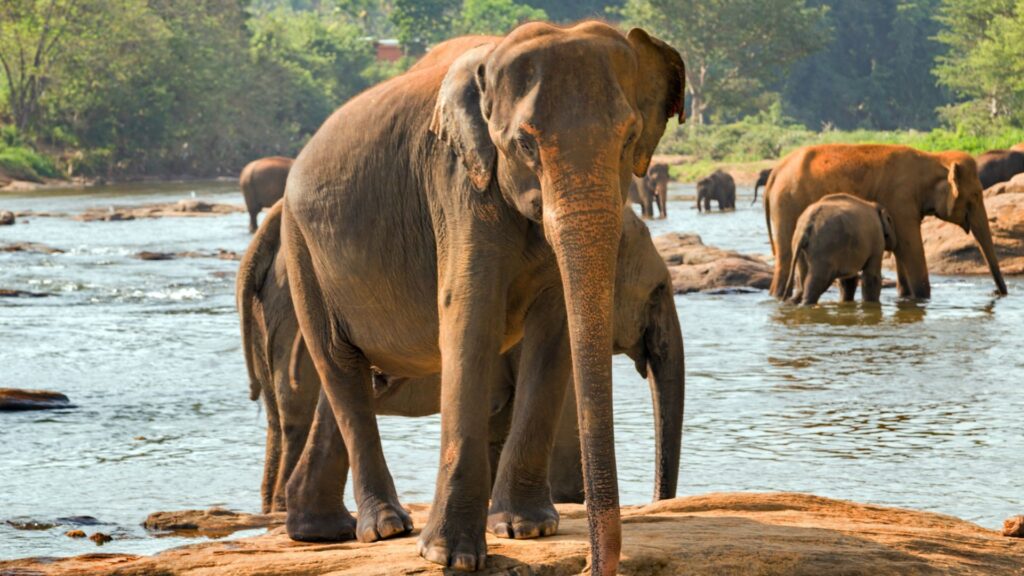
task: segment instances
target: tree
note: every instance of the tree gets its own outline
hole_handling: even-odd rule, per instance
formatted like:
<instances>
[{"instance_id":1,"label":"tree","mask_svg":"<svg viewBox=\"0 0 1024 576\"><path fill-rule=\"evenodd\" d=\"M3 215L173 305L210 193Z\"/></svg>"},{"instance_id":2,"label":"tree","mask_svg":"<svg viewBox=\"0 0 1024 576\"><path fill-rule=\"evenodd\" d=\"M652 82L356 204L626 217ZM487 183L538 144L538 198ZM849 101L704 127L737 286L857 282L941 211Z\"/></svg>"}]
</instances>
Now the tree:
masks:
<instances>
[{"instance_id":1,"label":"tree","mask_svg":"<svg viewBox=\"0 0 1024 576\"><path fill-rule=\"evenodd\" d=\"M398 39L410 55L421 55L429 45L447 39L451 34L453 22L457 16L460 5L459 0L394 0L390 18L397 30Z\"/></svg>"},{"instance_id":2,"label":"tree","mask_svg":"<svg viewBox=\"0 0 1024 576\"><path fill-rule=\"evenodd\" d=\"M518 25L524 22L536 20L547 20L547 15L544 10L530 7L524 4L517 4L512 0L464 0L461 13L454 26L455 34L480 34L501 35L505 34Z\"/></svg>"},{"instance_id":3,"label":"tree","mask_svg":"<svg viewBox=\"0 0 1024 576\"><path fill-rule=\"evenodd\" d=\"M721 113L742 111L743 102L760 93L793 62L820 48L826 39L821 22L826 9L807 7L804 0L628 0L622 12L628 24L643 27L667 42L679 51L686 65L687 90L691 97L691 114L695 124L703 124L709 110L716 109Z\"/></svg>"}]
</instances>

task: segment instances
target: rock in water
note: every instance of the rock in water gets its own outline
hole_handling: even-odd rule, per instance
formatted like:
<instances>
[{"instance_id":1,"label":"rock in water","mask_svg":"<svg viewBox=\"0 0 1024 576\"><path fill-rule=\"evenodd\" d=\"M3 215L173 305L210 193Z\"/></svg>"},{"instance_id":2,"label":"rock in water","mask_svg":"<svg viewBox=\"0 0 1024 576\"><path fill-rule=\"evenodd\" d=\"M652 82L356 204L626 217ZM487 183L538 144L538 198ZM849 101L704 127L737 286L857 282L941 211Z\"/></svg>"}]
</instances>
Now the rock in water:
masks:
<instances>
[{"instance_id":1,"label":"rock in water","mask_svg":"<svg viewBox=\"0 0 1024 576\"><path fill-rule=\"evenodd\" d=\"M69 408L73 407L66 395L55 392L40 390L27 390L8 388L0 388L0 411L44 410L49 409Z\"/></svg>"},{"instance_id":2,"label":"rock in water","mask_svg":"<svg viewBox=\"0 0 1024 576\"><path fill-rule=\"evenodd\" d=\"M1024 538L1024 515L1012 517L1004 521L1003 526L1003 535L1009 537Z\"/></svg>"},{"instance_id":3,"label":"rock in water","mask_svg":"<svg viewBox=\"0 0 1024 576\"><path fill-rule=\"evenodd\" d=\"M15 224L16 218L14 213L9 211L0 211L0 225L11 225Z\"/></svg>"}]
</instances>

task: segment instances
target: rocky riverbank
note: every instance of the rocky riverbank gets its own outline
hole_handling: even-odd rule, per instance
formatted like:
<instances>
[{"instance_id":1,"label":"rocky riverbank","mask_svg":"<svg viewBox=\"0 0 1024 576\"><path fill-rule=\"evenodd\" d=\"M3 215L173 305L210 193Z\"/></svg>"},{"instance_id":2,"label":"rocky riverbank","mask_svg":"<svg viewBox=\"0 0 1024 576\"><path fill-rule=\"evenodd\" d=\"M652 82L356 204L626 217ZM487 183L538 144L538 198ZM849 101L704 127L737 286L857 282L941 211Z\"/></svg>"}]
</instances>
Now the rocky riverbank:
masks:
<instances>
[{"instance_id":1,"label":"rocky riverbank","mask_svg":"<svg viewBox=\"0 0 1024 576\"><path fill-rule=\"evenodd\" d=\"M1002 272L1006 275L1024 275L1024 179L997 185L986 191L985 205ZM974 238L958 226L929 217L922 225L922 234L929 269L932 273L958 275L964 274L985 275L989 273Z\"/></svg>"},{"instance_id":2,"label":"rocky riverbank","mask_svg":"<svg viewBox=\"0 0 1024 576\"><path fill-rule=\"evenodd\" d=\"M1024 542L949 516L842 501L795 493L719 493L623 508L624 542L620 574L653 576L690 574L883 576L888 575L1019 575L1024 567ZM296 574L408 575L443 574L444 570L417 557L416 535L374 543L303 544L290 541L280 526L261 536L230 541L209 542L170 550L148 558L117 554L93 554L64 559L27 559L0 563L0 574L117 574L122 576L152 574L245 574L249 575ZM581 505L558 506L563 517L558 536L528 541L501 540L488 536L489 554L487 569L479 574L540 574L556 576L580 573L586 566L588 544L585 512ZM427 510L425 506L411 506L416 527L424 526Z\"/></svg>"}]
</instances>

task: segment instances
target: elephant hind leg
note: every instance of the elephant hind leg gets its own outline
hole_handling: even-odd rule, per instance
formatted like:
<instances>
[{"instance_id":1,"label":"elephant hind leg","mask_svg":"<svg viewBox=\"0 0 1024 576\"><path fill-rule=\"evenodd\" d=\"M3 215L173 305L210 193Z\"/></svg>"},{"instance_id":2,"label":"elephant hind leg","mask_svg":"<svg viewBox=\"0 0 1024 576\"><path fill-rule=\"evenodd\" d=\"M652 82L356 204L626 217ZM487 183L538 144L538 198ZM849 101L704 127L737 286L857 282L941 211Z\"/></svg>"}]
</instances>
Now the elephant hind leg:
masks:
<instances>
[{"instance_id":1,"label":"elephant hind leg","mask_svg":"<svg viewBox=\"0 0 1024 576\"><path fill-rule=\"evenodd\" d=\"M267 419L267 427L264 468L261 489L262 513L268 513L274 510L274 502L276 498L283 495L277 494L278 480L281 469L282 440L279 413L273 391L264 389L263 394Z\"/></svg>"},{"instance_id":2,"label":"elephant hind leg","mask_svg":"<svg viewBox=\"0 0 1024 576\"><path fill-rule=\"evenodd\" d=\"M810 266L802 284L802 304L807 305L812 305L817 304L822 294L828 290L833 280L832 276L828 274L824 274L819 270L815 270L814 266Z\"/></svg>"},{"instance_id":3,"label":"elephant hind leg","mask_svg":"<svg viewBox=\"0 0 1024 576\"><path fill-rule=\"evenodd\" d=\"M248 213L249 213L249 233L255 233L258 227L257 217L260 211L259 209L254 209L250 208Z\"/></svg>"},{"instance_id":4,"label":"elephant hind leg","mask_svg":"<svg viewBox=\"0 0 1024 576\"><path fill-rule=\"evenodd\" d=\"M840 301L845 302L850 302L854 301L859 279L856 275L852 277L843 279L840 280Z\"/></svg>"},{"instance_id":5,"label":"elephant hind leg","mask_svg":"<svg viewBox=\"0 0 1024 576\"><path fill-rule=\"evenodd\" d=\"M862 295L863 302L879 302L882 282L882 272L881 274L882 258L880 255L869 260L862 273L863 278Z\"/></svg>"}]
</instances>

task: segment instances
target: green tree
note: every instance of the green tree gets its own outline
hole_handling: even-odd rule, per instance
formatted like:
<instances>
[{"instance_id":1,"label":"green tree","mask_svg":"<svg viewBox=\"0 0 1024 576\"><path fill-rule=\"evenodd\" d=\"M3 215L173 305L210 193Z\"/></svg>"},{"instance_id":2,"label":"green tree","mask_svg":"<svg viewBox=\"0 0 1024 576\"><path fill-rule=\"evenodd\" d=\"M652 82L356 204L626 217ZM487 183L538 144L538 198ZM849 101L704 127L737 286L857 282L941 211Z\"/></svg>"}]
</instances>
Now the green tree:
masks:
<instances>
[{"instance_id":1,"label":"green tree","mask_svg":"<svg viewBox=\"0 0 1024 576\"><path fill-rule=\"evenodd\" d=\"M451 35L453 22L457 17L460 4L458 0L395 0L389 17L397 29L397 37L410 55L421 55L429 45L445 40Z\"/></svg>"},{"instance_id":2,"label":"green tree","mask_svg":"<svg viewBox=\"0 0 1024 576\"><path fill-rule=\"evenodd\" d=\"M745 113L744 104L759 95L795 61L820 48L826 39L821 22L826 10L821 7L808 7L803 0L627 0L622 14L628 24L643 27L667 42L679 51L686 65L687 86L694 124L703 124L710 109L723 116Z\"/></svg>"},{"instance_id":3,"label":"green tree","mask_svg":"<svg viewBox=\"0 0 1024 576\"><path fill-rule=\"evenodd\" d=\"M503 35L521 23L536 20L547 20L547 15L544 10L535 8L524 4L517 4L512 0L464 0L461 13L454 25L455 34L480 34Z\"/></svg>"}]
</instances>

